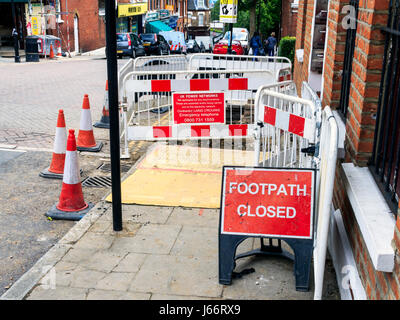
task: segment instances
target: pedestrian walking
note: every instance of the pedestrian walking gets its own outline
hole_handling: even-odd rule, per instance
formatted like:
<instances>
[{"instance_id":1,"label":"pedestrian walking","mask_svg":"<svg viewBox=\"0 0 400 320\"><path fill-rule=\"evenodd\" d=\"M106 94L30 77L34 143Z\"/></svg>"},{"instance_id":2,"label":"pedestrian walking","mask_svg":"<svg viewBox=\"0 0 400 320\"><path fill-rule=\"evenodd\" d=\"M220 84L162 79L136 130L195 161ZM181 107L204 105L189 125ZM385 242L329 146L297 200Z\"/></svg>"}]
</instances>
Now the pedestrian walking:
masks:
<instances>
[{"instance_id":1,"label":"pedestrian walking","mask_svg":"<svg viewBox=\"0 0 400 320\"><path fill-rule=\"evenodd\" d=\"M266 51L269 57L270 56L274 56L275 54L275 48L277 44L277 39L275 37L275 32L272 32L270 37L266 40Z\"/></svg>"},{"instance_id":2,"label":"pedestrian walking","mask_svg":"<svg viewBox=\"0 0 400 320\"><path fill-rule=\"evenodd\" d=\"M255 56L259 55L259 52L262 46L261 39L258 32L256 30L253 35L253 36L250 41L250 45L252 49L252 54Z\"/></svg>"}]
</instances>

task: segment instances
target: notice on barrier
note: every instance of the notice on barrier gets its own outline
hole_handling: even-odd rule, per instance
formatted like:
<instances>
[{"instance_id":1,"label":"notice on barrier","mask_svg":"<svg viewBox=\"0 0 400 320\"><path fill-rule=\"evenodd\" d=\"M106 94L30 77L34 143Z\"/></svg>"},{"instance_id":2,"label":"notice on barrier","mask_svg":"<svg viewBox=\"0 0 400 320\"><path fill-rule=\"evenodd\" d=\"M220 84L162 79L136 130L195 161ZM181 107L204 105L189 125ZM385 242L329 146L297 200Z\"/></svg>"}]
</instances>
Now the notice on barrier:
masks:
<instances>
[{"instance_id":1,"label":"notice on barrier","mask_svg":"<svg viewBox=\"0 0 400 320\"><path fill-rule=\"evenodd\" d=\"M208 93L200 92L192 92L188 93L173 93L173 115L175 124L200 124L221 123L225 123L225 98L223 92L212 92Z\"/></svg>"},{"instance_id":2,"label":"notice on barrier","mask_svg":"<svg viewBox=\"0 0 400 320\"><path fill-rule=\"evenodd\" d=\"M311 239L313 235L313 221L315 190L315 170L311 169L265 168L224 167L223 172L221 202L220 230L222 234L243 235L265 237Z\"/></svg>"}]
</instances>

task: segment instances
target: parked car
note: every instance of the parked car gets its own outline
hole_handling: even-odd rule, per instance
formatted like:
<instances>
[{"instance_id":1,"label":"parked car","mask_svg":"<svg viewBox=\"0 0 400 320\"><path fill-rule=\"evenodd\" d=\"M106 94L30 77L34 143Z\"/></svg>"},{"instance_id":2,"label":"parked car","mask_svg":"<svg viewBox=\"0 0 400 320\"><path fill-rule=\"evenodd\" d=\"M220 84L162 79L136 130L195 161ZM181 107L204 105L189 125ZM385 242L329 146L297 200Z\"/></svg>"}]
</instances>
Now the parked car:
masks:
<instances>
[{"instance_id":1,"label":"parked car","mask_svg":"<svg viewBox=\"0 0 400 320\"><path fill-rule=\"evenodd\" d=\"M170 49L169 45L165 39L162 35L158 35L154 33L146 33L144 34L140 34L139 36L142 42L143 42L143 46L147 55L166 55L170 54Z\"/></svg>"},{"instance_id":2,"label":"parked car","mask_svg":"<svg viewBox=\"0 0 400 320\"><path fill-rule=\"evenodd\" d=\"M228 54L228 48L229 44L228 40L221 40L216 44L215 44L213 52L215 54ZM233 40L232 43L232 54L239 55L244 55L244 49L239 41Z\"/></svg>"},{"instance_id":3,"label":"parked car","mask_svg":"<svg viewBox=\"0 0 400 320\"><path fill-rule=\"evenodd\" d=\"M141 41L137 35L133 33L117 33L117 55L120 59L123 56L129 56L133 58L135 58L139 56L144 56L146 53Z\"/></svg>"},{"instance_id":4,"label":"parked car","mask_svg":"<svg viewBox=\"0 0 400 320\"><path fill-rule=\"evenodd\" d=\"M250 48L249 45L249 31L245 28L233 28L232 33L233 33L233 37L232 40L234 40L239 41L244 50L244 54L247 54ZM224 36L223 39L229 41L230 37L230 31L227 31Z\"/></svg>"},{"instance_id":5,"label":"parked car","mask_svg":"<svg viewBox=\"0 0 400 320\"><path fill-rule=\"evenodd\" d=\"M205 48L205 52L209 52L211 53L213 49L213 40L211 36L196 36L195 38L196 42L200 44L203 43Z\"/></svg>"},{"instance_id":6,"label":"parked car","mask_svg":"<svg viewBox=\"0 0 400 320\"><path fill-rule=\"evenodd\" d=\"M187 53L200 53L201 51L201 49L198 43L193 39L189 39L187 43Z\"/></svg>"},{"instance_id":7,"label":"parked car","mask_svg":"<svg viewBox=\"0 0 400 320\"><path fill-rule=\"evenodd\" d=\"M184 34L183 32L175 31L162 31L158 33L163 36L168 43L170 47L170 52L176 54L182 54L182 53L186 54L187 47L186 44Z\"/></svg>"}]
</instances>

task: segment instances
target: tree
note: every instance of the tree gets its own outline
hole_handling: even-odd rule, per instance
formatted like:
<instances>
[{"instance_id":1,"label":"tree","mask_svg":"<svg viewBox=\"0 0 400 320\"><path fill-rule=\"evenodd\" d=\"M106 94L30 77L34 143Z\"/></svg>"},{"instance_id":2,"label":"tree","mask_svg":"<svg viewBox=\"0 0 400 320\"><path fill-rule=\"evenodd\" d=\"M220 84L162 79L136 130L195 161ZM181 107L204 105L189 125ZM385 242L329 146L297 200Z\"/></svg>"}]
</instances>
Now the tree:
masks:
<instances>
[{"instance_id":1,"label":"tree","mask_svg":"<svg viewBox=\"0 0 400 320\"><path fill-rule=\"evenodd\" d=\"M237 23L233 26L247 28L252 36L254 31L258 30L266 38L273 30L278 34L281 15L281 0L239 0L238 5L238 12ZM211 11L211 21L219 20L220 1L218 0Z\"/></svg>"}]
</instances>

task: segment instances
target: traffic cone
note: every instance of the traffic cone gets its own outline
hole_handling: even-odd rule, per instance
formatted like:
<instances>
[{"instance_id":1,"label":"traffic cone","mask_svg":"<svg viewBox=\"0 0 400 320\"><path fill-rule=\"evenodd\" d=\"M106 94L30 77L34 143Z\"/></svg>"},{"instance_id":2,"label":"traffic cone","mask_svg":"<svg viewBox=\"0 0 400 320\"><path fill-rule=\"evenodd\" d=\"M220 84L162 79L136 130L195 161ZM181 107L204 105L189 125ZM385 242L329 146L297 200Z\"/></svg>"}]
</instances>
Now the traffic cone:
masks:
<instances>
[{"instance_id":1,"label":"traffic cone","mask_svg":"<svg viewBox=\"0 0 400 320\"><path fill-rule=\"evenodd\" d=\"M104 103L103 107L101 120L95 123L93 126L99 128L104 128L109 129L110 127L109 109L108 90L108 80L106 80L106 89L104 99Z\"/></svg>"},{"instance_id":2,"label":"traffic cone","mask_svg":"<svg viewBox=\"0 0 400 320\"><path fill-rule=\"evenodd\" d=\"M90 108L89 98L86 93L83 100L81 117L80 122L80 129L78 134L77 143L77 150L81 151L98 152L102 149L103 143L96 143L94 136L93 130L92 123Z\"/></svg>"},{"instance_id":3,"label":"traffic cone","mask_svg":"<svg viewBox=\"0 0 400 320\"><path fill-rule=\"evenodd\" d=\"M50 44L50 53L49 58L52 59L54 58L54 52L52 44Z\"/></svg>"},{"instance_id":4,"label":"traffic cone","mask_svg":"<svg viewBox=\"0 0 400 320\"><path fill-rule=\"evenodd\" d=\"M62 51L61 46L59 46L57 52L57 57L62 57Z\"/></svg>"},{"instance_id":5,"label":"traffic cone","mask_svg":"<svg viewBox=\"0 0 400 320\"><path fill-rule=\"evenodd\" d=\"M46 216L53 219L70 220L76 221L81 219L95 204L85 202L84 200L80 178L79 169L78 157L74 130L69 130L67 142L65 162L62 186L59 202L50 209L46 214Z\"/></svg>"},{"instance_id":6,"label":"traffic cone","mask_svg":"<svg viewBox=\"0 0 400 320\"><path fill-rule=\"evenodd\" d=\"M67 136L64 113L60 108L57 121L56 133L54 142L54 146L52 160L49 168L45 169L41 172L40 172L39 176L47 178L51 178L62 179L64 170L65 155L66 149L67 140Z\"/></svg>"}]
</instances>

